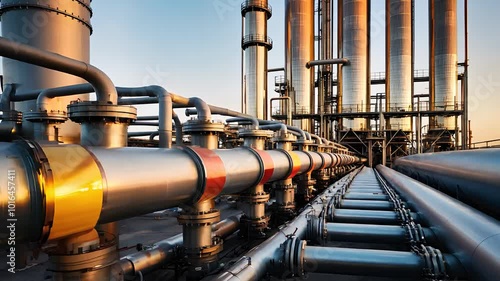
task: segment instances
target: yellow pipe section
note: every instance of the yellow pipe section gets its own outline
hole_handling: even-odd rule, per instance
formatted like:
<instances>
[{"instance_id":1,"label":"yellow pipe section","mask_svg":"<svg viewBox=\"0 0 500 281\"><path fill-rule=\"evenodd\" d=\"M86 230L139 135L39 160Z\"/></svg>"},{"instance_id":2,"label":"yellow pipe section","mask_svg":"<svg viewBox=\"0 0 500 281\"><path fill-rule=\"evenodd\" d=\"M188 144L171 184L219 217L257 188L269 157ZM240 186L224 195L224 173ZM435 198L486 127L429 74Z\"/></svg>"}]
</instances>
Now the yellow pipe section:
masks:
<instances>
[{"instance_id":1,"label":"yellow pipe section","mask_svg":"<svg viewBox=\"0 0 500 281\"><path fill-rule=\"evenodd\" d=\"M103 177L99 168L93 157L87 150L80 146L76 145L67 145L63 146L50 144L41 146L48 161L52 175L52 181L51 183L44 180L46 199L47 203L53 202L53 204L46 204L54 206L52 221L48 241L55 240L73 234L93 229L97 223L101 211L103 199Z\"/></svg>"}]
</instances>

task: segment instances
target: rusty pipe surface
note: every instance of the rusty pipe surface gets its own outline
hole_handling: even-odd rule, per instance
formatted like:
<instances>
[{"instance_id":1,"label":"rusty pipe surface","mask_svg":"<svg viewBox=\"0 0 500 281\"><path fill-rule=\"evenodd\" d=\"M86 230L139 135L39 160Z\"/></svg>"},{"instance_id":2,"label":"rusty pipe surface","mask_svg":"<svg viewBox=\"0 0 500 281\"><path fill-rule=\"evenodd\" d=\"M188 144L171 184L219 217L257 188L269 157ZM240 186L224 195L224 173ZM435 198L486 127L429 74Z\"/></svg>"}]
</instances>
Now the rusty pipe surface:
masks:
<instances>
[{"instance_id":1,"label":"rusty pipe surface","mask_svg":"<svg viewBox=\"0 0 500 281\"><path fill-rule=\"evenodd\" d=\"M23 215L22 224L30 224L25 226L19 225L19 229L31 229L25 238L19 233L19 241L43 241L57 239L93 228L98 223L107 223L185 204L190 204L213 198L221 193L232 194L240 192L253 185L290 178L322 167L329 154L323 153L322 157L310 157L306 152L277 150L261 151L245 148L211 150L197 147L178 147L173 149L157 148L137 148L133 147L119 148L85 147L78 145L61 145L23 141L12 143L0 143L0 172L7 174L10 166L15 166L18 174L18 188L22 191L25 208L19 200L17 212ZM331 167L339 165L347 165L360 161L355 156L341 155L342 161L328 161ZM8 197L2 196L0 200L4 209L8 206ZM0 187L6 188L8 178L2 178ZM45 217L34 218L29 216L44 213ZM3 189L0 194L8 194ZM7 210L3 210L1 214L7 214Z\"/></svg>"},{"instance_id":2,"label":"rusty pipe surface","mask_svg":"<svg viewBox=\"0 0 500 281\"><path fill-rule=\"evenodd\" d=\"M175 250L183 245L183 236L182 233L158 242L150 249L129 255L122 258L118 264L124 275L128 277L133 277L140 272L143 274L149 273L169 263L177 257ZM229 217L213 225L212 228L214 235L224 239L238 230L239 226L239 219L241 215Z\"/></svg>"},{"instance_id":3,"label":"rusty pipe surface","mask_svg":"<svg viewBox=\"0 0 500 281\"><path fill-rule=\"evenodd\" d=\"M417 211L422 219L430 228L449 253L455 255L466 269L468 276L471 280L497 280L500 275L500 225L499 221L480 212L467 205L436 190L387 167L378 164L377 169L385 179L409 205L412 209Z\"/></svg>"},{"instance_id":4,"label":"rusty pipe surface","mask_svg":"<svg viewBox=\"0 0 500 281\"><path fill-rule=\"evenodd\" d=\"M500 208L497 206L500 201L500 175L498 172L500 169L500 149L484 149L482 150L472 150L434 153L418 154L400 158L395 161L394 169L404 174L422 182L463 202L500 220Z\"/></svg>"},{"instance_id":5,"label":"rusty pipe surface","mask_svg":"<svg viewBox=\"0 0 500 281\"><path fill-rule=\"evenodd\" d=\"M114 85L110 78L103 72L94 66L84 62L73 59L54 53L42 50L20 43L1 37L0 38L0 56L1 56L31 64L70 74L77 76L89 82L93 87L96 93L98 102L106 103L117 104L118 95Z\"/></svg>"}]
</instances>

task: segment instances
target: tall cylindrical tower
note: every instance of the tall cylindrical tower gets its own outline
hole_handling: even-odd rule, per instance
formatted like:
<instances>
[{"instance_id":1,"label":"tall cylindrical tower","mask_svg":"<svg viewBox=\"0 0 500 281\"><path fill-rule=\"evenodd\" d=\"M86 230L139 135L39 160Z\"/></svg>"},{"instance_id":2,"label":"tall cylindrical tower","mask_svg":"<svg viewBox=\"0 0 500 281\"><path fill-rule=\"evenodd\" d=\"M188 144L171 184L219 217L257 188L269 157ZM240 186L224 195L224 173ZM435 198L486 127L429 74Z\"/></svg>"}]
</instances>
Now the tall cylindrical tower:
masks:
<instances>
[{"instance_id":1,"label":"tall cylindrical tower","mask_svg":"<svg viewBox=\"0 0 500 281\"><path fill-rule=\"evenodd\" d=\"M242 47L244 51L244 58L243 62L244 66L243 83L243 113L251 115L260 119L267 119L267 64L268 52L272 47L272 41L267 35L267 21L271 16L272 12L271 7L266 0L245 0L241 6L241 11L244 18L243 25L244 34L242 40Z\"/></svg>"},{"instance_id":2,"label":"tall cylindrical tower","mask_svg":"<svg viewBox=\"0 0 500 281\"><path fill-rule=\"evenodd\" d=\"M2 0L0 8L2 32L2 36L18 42L88 63L90 52L89 42L92 31L90 20L92 13L90 6L91 0L69 1L41 0L27 0L23 1L11 0ZM4 84L16 84L16 91L49 88L82 83L85 81L77 77L26 63L4 58L3 60ZM79 141L80 129L78 124L68 121L60 126L59 131L60 141L74 143ZM88 95L55 98L48 106L48 110L65 113L67 111L66 106L74 99L88 100ZM16 110L24 112L36 111L36 101L16 102ZM33 135L33 126L31 122L23 121L22 135L31 138Z\"/></svg>"},{"instance_id":3,"label":"tall cylindrical tower","mask_svg":"<svg viewBox=\"0 0 500 281\"><path fill-rule=\"evenodd\" d=\"M366 112L369 108L368 85L368 11L368 1L364 0L343 0L343 44L342 48L344 57L350 60L350 64L343 66L342 84L342 109L343 113L354 112ZM354 119L344 119L343 124L347 129L360 130L367 130L367 120L360 118Z\"/></svg>"},{"instance_id":4,"label":"tall cylindrical tower","mask_svg":"<svg viewBox=\"0 0 500 281\"><path fill-rule=\"evenodd\" d=\"M434 5L434 49L435 69L434 73L435 83L435 95L434 106L435 110L452 110L457 90L457 77L458 73L457 64L457 5L456 0L435 0ZM439 128L455 130L454 117L444 117L438 116L436 119L436 124L432 124Z\"/></svg>"},{"instance_id":5,"label":"tall cylindrical tower","mask_svg":"<svg viewBox=\"0 0 500 281\"><path fill-rule=\"evenodd\" d=\"M306 63L314 59L314 1L308 0L285 0L285 68L288 94L291 98L292 111L296 114L307 114L314 113L314 70L306 68ZM313 128L310 119L296 120L293 125L309 131Z\"/></svg>"},{"instance_id":6,"label":"tall cylindrical tower","mask_svg":"<svg viewBox=\"0 0 500 281\"><path fill-rule=\"evenodd\" d=\"M411 0L389 0L385 2L388 6L390 32L389 36L390 52L389 58L390 76L389 82L390 92L390 104L387 104L386 111L411 111L412 99L411 95L412 87L412 53ZM396 130L400 129L404 131L411 131L411 118L392 118L390 123L391 127L386 129Z\"/></svg>"}]
</instances>

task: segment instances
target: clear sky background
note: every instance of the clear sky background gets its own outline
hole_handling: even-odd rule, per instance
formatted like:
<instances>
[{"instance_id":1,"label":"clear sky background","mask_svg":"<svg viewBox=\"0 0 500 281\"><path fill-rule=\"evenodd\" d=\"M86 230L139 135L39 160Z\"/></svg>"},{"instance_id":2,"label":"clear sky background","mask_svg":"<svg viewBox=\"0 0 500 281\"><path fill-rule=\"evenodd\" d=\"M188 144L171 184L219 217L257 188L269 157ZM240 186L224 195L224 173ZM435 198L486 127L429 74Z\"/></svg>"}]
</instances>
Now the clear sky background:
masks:
<instances>
[{"instance_id":1,"label":"clear sky background","mask_svg":"<svg viewBox=\"0 0 500 281\"><path fill-rule=\"evenodd\" d=\"M149 84L158 84L173 92L186 96L197 96L212 104L224 106L240 111L241 25L240 0L148 0L138 1L126 0L116 1L92 1L94 33L91 37L91 63L99 67L109 75L117 86L139 86ZM470 98L469 110L474 141L496 138L500 138L500 54L500 22L498 16L500 0L469 0ZM269 68L282 67L284 63L284 0L269 0L274 10L268 25L268 34L274 41L274 47L269 54ZM384 23L385 0L372 0L372 72L384 71ZM427 0L416 0L416 69L428 69L428 37ZM463 0L458 0L458 38L459 62L464 61L463 48L464 31L463 24ZM139 113L145 115L156 114L156 106L139 106ZM415 93L428 93L428 83L416 83ZM275 96L273 83L275 72L269 76L269 97ZM372 87L372 93L383 92L383 86Z\"/></svg>"}]
</instances>

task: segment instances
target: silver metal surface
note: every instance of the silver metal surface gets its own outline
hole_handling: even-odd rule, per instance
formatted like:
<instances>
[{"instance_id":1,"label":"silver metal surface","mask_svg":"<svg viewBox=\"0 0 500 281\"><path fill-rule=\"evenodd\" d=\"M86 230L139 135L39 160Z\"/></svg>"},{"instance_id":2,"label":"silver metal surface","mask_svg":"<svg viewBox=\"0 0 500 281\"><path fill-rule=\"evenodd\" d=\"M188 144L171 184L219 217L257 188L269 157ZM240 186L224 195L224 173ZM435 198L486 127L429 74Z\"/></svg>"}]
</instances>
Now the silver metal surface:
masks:
<instances>
[{"instance_id":1,"label":"silver metal surface","mask_svg":"<svg viewBox=\"0 0 500 281\"><path fill-rule=\"evenodd\" d=\"M343 45L342 47L343 57L349 59L350 64L342 66L342 112L362 112L369 111L369 101L367 85L368 77L368 38L369 34L368 25L368 5L367 1L350 0L343 0ZM368 129L365 119L356 118L354 119L343 119L343 127L350 128L354 130L364 130Z\"/></svg>"},{"instance_id":2,"label":"silver metal surface","mask_svg":"<svg viewBox=\"0 0 500 281\"><path fill-rule=\"evenodd\" d=\"M89 42L91 32L90 19L91 15L90 0L77 1L29 0L20 2L16 0L6 0L1 2L2 35L18 43L26 44L36 48L54 53L87 63L90 61L90 46ZM85 81L81 78L15 60L3 58L3 66L4 84L17 83L17 90L41 89L81 83ZM67 122L61 126L61 134L66 137L63 141L72 143L79 142L79 127L76 123ZM50 105L50 109L64 111L71 100L77 99L88 100L88 95L79 95L81 96L59 98ZM36 110L35 101L28 101L16 104L17 110L25 112ZM23 123L23 134L32 136L32 125L28 122Z\"/></svg>"},{"instance_id":3,"label":"silver metal surface","mask_svg":"<svg viewBox=\"0 0 500 281\"><path fill-rule=\"evenodd\" d=\"M411 0L391 0L387 2L390 6L388 10L390 14L390 43L390 52L389 56L390 64L390 81L390 102L388 109L386 105L386 111L411 111L412 107L412 98L411 94L412 88L412 36L411 23L412 19L411 6ZM391 128L386 129L401 129L404 131L411 131L411 118L391 118Z\"/></svg>"},{"instance_id":4,"label":"silver metal surface","mask_svg":"<svg viewBox=\"0 0 500 281\"><path fill-rule=\"evenodd\" d=\"M398 225L386 225L364 224L333 223L332 223L326 223L327 239L330 241L354 242L371 243L383 243L387 244L402 243L407 243L409 240L406 229L402 226ZM424 236L427 243L435 242L436 240L432 231L427 228L423 228Z\"/></svg>"},{"instance_id":5,"label":"silver metal surface","mask_svg":"<svg viewBox=\"0 0 500 281\"><path fill-rule=\"evenodd\" d=\"M334 214L333 221L336 222L348 223L369 224L397 225L401 223L400 222L398 215L393 211L362 210L350 209L336 209ZM412 213L412 216L416 222L419 222L419 218L416 214Z\"/></svg>"},{"instance_id":6,"label":"silver metal surface","mask_svg":"<svg viewBox=\"0 0 500 281\"><path fill-rule=\"evenodd\" d=\"M370 200L353 200L345 199L340 202L340 207L346 209L367 210L377 210L384 211L393 210L394 207L392 202L388 201Z\"/></svg>"},{"instance_id":7,"label":"silver metal surface","mask_svg":"<svg viewBox=\"0 0 500 281\"><path fill-rule=\"evenodd\" d=\"M244 73L242 78L243 88L243 113L262 119L267 119L267 77L268 51L272 46L272 42L268 39L267 30L267 21L271 15L271 11L267 0L245 0L242 5L242 15L244 18L244 31L242 45L244 56Z\"/></svg>"},{"instance_id":8,"label":"silver metal surface","mask_svg":"<svg viewBox=\"0 0 500 281\"><path fill-rule=\"evenodd\" d=\"M285 7L285 72L288 85L288 94L292 100L291 106L295 114L307 114L315 112L314 101L314 74L313 69L309 69L305 67L306 63L314 60L314 1L306 0L285 0ZM303 119L293 121L293 125L307 131L312 130L311 120Z\"/></svg>"},{"instance_id":9,"label":"silver metal surface","mask_svg":"<svg viewBox=\"0 0 500 281\"><path fill-rule=\"evenodd\" d=\"M188 154L178 150L127 148L107 149L95 147L87 148L93 153L100 164L105 175L106 185L103 207L99 221L105 223L169 208L178 206L192 198L196 191L198 184L198 172L195 163ZM183 175L192 175L187 177Z\"/></svg>"},{"instance_id":10,"label":"silver metal surface","mask_svg":"<svg viewBox=\"0 0 500 281\"><path fill-rule=\"evenodd\" d=\"M452 106L456 100L457 90L457 75L458 71L457 66L457 0L436 0L434 4L435 5L434 14L434 48L435 52L434 56L435 60L435 110L445 110L444 105ZM454 117L447 117L437 116L436 121L438 128L442 128L455 130Z\"/></svg>"},{"instance_id":11,"label":"silver metal surface","mask_svg":"<svg viewBox=\"0 0 500 281\"><path fill-rule=\"evenodd\" d=\"M247 280L258 280L264 276L269 271L278 270L273 265L272 261L278 261L283 260L284 250L283 244L290 238L290 234L300 237L304 237L307 229L308 217L312 215L318 216L323 207L322 199L327 200L333 196L336 190L342 186L341 184L330 186L328 189L309 204L305 206L301 213L294 219L287 224L279 231L256 247L248 252L229 268L224 270L221 274L216 276L211 280L222 280L227 281L232 280L236 281ZM349 179L349 176L344 177Z\"/></svg>"},{"instance_id":12,"label":"silver metal surface","mask_svg":"<svg viewBox=\"0 0 500 281\"><path fill-rule=\"evenodd\" d=\"M500 222L438 191L389 168L380 165L376 168L388 182L408 204L410 208L417 210L426 224L430 227L449 253L454 254L460 261L466 270L470 279L477 280L497 280L500 275Z\"/></svg>"}]
</instances>

